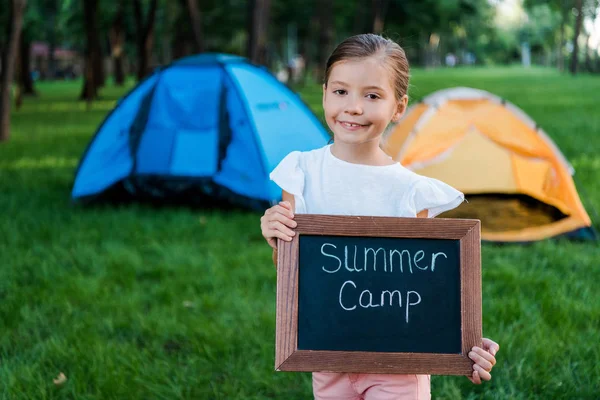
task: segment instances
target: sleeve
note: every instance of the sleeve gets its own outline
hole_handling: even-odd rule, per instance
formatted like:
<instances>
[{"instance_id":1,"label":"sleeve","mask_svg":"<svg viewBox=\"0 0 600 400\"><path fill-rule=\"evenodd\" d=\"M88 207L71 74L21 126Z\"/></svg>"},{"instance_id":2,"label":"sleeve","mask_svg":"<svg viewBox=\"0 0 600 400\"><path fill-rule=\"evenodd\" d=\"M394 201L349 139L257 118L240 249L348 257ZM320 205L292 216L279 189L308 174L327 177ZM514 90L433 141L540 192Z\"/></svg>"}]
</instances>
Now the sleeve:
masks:
<instances>
[{"instance_id":1,"label":"sleeve","mask_svg":"<svg viewBox=\"0 0 600 400\"><path fill-rule=\"evenodd\" d=\"M295 151L287 155L270 174L270 179L278 185L283 190L293 195L295 202L295 208L294 212L299 213L305 213L306 209L303 196L305 180L305 175L302 169L300 160L303 153Z\"/></svg>"},{"instance_id":2,"label":"sleeve","mask_svg":"<svg viewBox=\"0 0 600 400\"><path fill-rule=\"evenodd\" d=\"M409 195L410 208L414 211L415 215L426 208L429 212L427 217L432 218L444 212L455 208L461 204L464 200L464 194L445 183L433 178L421 176L413 185Z\"/></svg>"}]
</instances>

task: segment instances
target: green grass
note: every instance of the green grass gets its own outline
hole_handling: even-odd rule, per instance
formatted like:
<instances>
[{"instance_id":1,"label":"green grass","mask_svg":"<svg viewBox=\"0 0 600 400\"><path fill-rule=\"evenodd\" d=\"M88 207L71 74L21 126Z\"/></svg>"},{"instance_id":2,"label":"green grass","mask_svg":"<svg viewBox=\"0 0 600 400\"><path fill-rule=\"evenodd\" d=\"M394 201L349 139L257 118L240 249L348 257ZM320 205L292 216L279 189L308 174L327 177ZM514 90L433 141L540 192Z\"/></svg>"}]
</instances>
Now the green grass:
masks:
<instances>
[{"instance_id":1,"label":"green grass","mask_svg":"<svg viewBox=\"0 0 600 400\"><path fill-rule=\"evenodd\" d=\"M38 83L39 98L27 99L23 109L12 113L12 139L0 146L0 332L0 399L173 399L180 398L243 399L311 399L310 374L274 372L275 276L270 250L261 237L258 213L214 212L176 208L152 208L144 206L80 208L70 206L69 198L74 168L97 126L125 91L107 86L90 111L77 99L79 83ZM432 377L432 397L442 399L597 399L600 392L600 295L600 245L545 240L528 246L505 246L483 245L483 333L502 344L492 382L476 387L463 377ZM439 88L462 85L489 90L519 105L548 132L577 170L578 185L591 216L593 207L600 209L600 78L588 76L571 77L544 69L499 68L495 69L457 69L449 71L414 71L410 95L413 101ZM305 99L321 115L319 87L311 86L302 91ZM52 381L61 371L69 378L58 387Z\"/></svg>"}]
</instances>

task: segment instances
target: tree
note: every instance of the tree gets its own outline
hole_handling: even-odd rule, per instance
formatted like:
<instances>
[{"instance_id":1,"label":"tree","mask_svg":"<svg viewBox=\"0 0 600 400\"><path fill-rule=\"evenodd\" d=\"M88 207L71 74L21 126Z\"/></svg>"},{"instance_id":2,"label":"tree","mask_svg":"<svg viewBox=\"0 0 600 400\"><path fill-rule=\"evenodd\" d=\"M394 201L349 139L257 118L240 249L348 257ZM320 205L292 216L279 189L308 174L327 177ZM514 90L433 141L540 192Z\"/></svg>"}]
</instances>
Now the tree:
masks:
<instances>
[{"instance_id":1,"label":"tree","mask_svg":"<svg viewBox=\"0 0 600 400\"><path fill-rule=\"evenodd\" d=\"M598 56L599 49L597 48L595 49L586 49L586 54L585 53L586 59L585 61L586 65L586 69L590 72L598 72L598 65L593 61L591 56L591 52L595 53L595 58L599 57ZM598 16L598 12L600 9L600 0L591 1L589 9L589 13L591 21L594 22ZM586 42L586 48L587 48L589 40L589 36L591 36L594 32L594 27L592 27L592 32L589 33L588 38Z\"/></svg>"},{"instance_id":2,"label":"tree","mask_svg":"<svg viewBox=\"0 0 600 400\"><path fill-rule=\"evenodd\" d=\"M86 43L85 53L84 80L82 91L80 98L90 102L97 97L98 92L98 88L104 84L104 77L102 65L102 55L99 37L98 26L98 0L84 0L84 15Z\"/></svg>"},{"instance_id":3,"label":"tree","mask_svg":"<svg viewBox=\"0 0 600 400\"><path fill-rule=\"evenodd\" d=\"M172 17L171 23L164 28L166 32L172 31L171 36L172 36L170 44L171 48L171 54L173 59L178 59L193 53L194 45L192 35L189 30L189 25L190 17L188 16L186 0L180 0L177 5L175 2L167 4L168 9L167 10Z\"/></svg>"},{"instance_id":4,"label":"tree","mask_svg":"<svg viewBox=\"0 0 600 400\"><path fill-rule=\"evenodd\" d=\"M247 53L247 57L253 62L257 64L265 65L269 64L267 42L268 44L268 30L270 7L271 0L248 0L248 30Z\"/></svg>"},{"instance_id":5,"label":"tree","mask_svg":"<svg viewBox=\"0 0 600 400\"><path fill-rule=\"evenodd\" d=\"M22 104L23 99L23 95L37 95L36 91L35 91L32 77L30 71L30 62L31 40L27 37L26 33L23 29L19 41L19 47L15 62L15 78L16 82L15 95L15 106L16 110L19 110Z\"/></svg>"},{"instance_id":6,"label":"tree","mask_svg":"<svg viewBox=\"0 0 600 400\"><path fill-rule=\"evenodd\" d=\"M528 16L525 24L521 25L518 31L518 36L521 44L525 42L530 45L532 56L550 65L552 53L556 44L556 35L560 26L561 18L560 12L554 9L547 4L533 5L527 12Z\"/></svg>"},{"instance_id":7,"label":"tree","mask_svg":"<svg viewBox=\"0 0 600 400\"><path fill-rule=\"evenodd\" d=\"M576 14L575 31L573 39L573 51L569 70L571 74L575 75L577 73L579 53L578 39L580 34L583 18L583 0L575 0L575 6Z\"/></svg>"},{"instance_id":8,"label":"tree","mask_svg":"<svg viewBox=\"0 0 600 400\"><path fill-rule=\"evenodd\" d=\"M57 45L63 38L63 33L59 22L61 10L60 0L29 0L27 12L25 16L24 26L24 31L33 38L45 38L49 47L47 69L40 70L41 79L52 78L56 77L57 67L55 57L55 49Z\"/></svg>"},{"instance_id":9,"label":"tree","mask_svg":"<svg viewBox=\"0 0 600 400\"><path fill-rule=\"evenodd\" d=\"M109 32L109 38L111 46L111 55L113 60L114 78L115 84L118 86L123 86L125 81L125 75L123 62L125 47L125 31L124 27L125 11L124 3L120 3Z\"/></svg>"},{"instance_id":10,"label":"tree","mask_svg":"<svg viewBox=\"0 0 600 400\"><path fill-rule=\"evenodd\" d=\"M56 3L55 0L29 0L23 16L22 28L19 43L19 50L16 58L15 75L15 80L17 83L15 93L15 103L17 111L22 103L22 96L37 95L31 73L31 51L32 43L34 39L52 35L47 30L46 19L54 20L57 11L56 7L52 8L52 3ZM49 64L53 59L53 52L54 48L51 44L49 51Z\"/></svg>"},{"instance_id":11,"label":"tree","mask_svg":"<svg viewBox=\"0 0 600 400\"><path fill-rule=\"evenodd\" d=\"M385 24L388 30L399 34L405 40L400 40L401 44L405 46L409 60L413 63L430 66L439 65L442 52L449 50L459 50L472 52L478 45L477 40L485 36L489 37L489 28L493 14L492 6L488 0L422 0L418 1L395 1L390 3ZM455 40L454 32L463 32L459 41Z\"/></svg>"},{"instance_id":12,"label":"tree","mask_svg":"<svg viewBox=\"0 0 600 400\"><path fill-rule=\"evenodd\" d=\"M556 49L557 59L557 67L560 72L564 70L566 36L566 28L569 21L569 16L573 7L573 0L524 0L524 7L529 11L537 6L547 6L558 13L560 17L558 36L556 43L557 51Z\"/></svg>"},{"instance_id":13,"label":"tree","mask_svg":"<svg viewBox=\"0 0 600 400\"><path fill-rule=\"evenodd\" d=\"M319 33L320 31L319 43L318 66L316 76L319 82L321 82L325 79L324 74L328 58L334 44L334 22L332 18L333 7L334 5L332 0L323 0L320 5L319 10Z\"/></svg>"},{"instance_id":14,"label":"tree","mask_svg":"<svg viewBox=\"0 0 600 400\"><path fill-rule=\"evenodd\" d=\"M141 0L133 0L134 12L136 24L137 48L138 52L138 67L137 76L138 80L141 80L150 73L150 61L152 53L154 41L154 32L155 18L157 7L157 0L150 0L150 3L146 19L144 16Z\"/></svg>"},{"instance_id":15,"label":"tree","mask_svg":"<svg viewBox=\"0 0 600 400\"><path fill-rule=\"evenodd\" d=\"M12 84L19 37L21 33L23 16L26 5L26 0L11 0L10 4L9 19L7 26L6 44L2 56L2 69L0 75L0 141L5 141L9 139L10 135L10 88Z\"/></svg>"},{"instance_id":16,"label":"tree","mask_svg":"<svg viewBox=\"0 0 600 400\"><path fill-rule=\"evenodd\" d=\"M383 31L385 16L389 2L389 0L372 0L374 18L373 19L373 26L372 31L376 34L381 34Z\"/></svg>"},{"instance_id":17,"label":"tree","mask_svg":"<svg viewBox=\"0 0 600 400\"><path fill-rule=\"evenodd\" d=\"M192 29L195 47L197 52L204 52L204 45L202 27L202 22L201 13L196 0L186 0L186 3Z\"/></svg>"}]
</instances>

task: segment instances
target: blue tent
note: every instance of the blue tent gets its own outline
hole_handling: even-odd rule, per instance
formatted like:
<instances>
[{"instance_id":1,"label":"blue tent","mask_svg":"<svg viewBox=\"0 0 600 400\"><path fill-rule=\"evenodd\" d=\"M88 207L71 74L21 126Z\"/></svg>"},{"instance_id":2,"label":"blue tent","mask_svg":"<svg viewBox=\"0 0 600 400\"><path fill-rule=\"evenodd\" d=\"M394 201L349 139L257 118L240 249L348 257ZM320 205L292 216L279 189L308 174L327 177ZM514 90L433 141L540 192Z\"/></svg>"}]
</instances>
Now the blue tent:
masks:
<instances>
[{"instance_id":1,"label":"blue tent","mask_svg":"<svg viewBox=\"0 0 600 400\"><path fill-rule=\"evenodd\" d=\"M118 103L99 128L84 154L77 169L71 198L76 201L147 199L155 201L209 204L229 203L251 208L263 208L281 199L281 191L269 178L269 172L290 152L296 150L305 151L324 146L330 140L326 130L299 97L278 81L266 69L251 64L244 58L220 54L203 54L182 59L160 69L143 81Z\"/></svg>"}]
</instances>

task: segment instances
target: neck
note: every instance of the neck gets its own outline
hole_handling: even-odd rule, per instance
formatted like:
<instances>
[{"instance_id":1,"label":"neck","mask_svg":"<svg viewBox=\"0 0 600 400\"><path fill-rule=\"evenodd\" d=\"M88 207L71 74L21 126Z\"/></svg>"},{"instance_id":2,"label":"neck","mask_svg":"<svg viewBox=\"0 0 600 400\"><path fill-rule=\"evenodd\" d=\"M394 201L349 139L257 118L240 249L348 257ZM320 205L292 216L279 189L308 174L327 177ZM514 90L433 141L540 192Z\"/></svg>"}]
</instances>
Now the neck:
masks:
<instances>
[{"instance_id":1,"label":"neck","mask_svg":"<svg viewBox=\"0 0 600 400\"><path fill-rule=\"evenodd\" d=\"M331 147L332 154L337 158L350 163L377 166L381 166L394 164L394 161L390 159L388 155L379 147L379 141L374 141L357 144L352 144L340 142L334 142Z\"/></svg>"}]
</instances>

